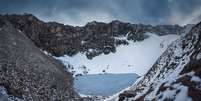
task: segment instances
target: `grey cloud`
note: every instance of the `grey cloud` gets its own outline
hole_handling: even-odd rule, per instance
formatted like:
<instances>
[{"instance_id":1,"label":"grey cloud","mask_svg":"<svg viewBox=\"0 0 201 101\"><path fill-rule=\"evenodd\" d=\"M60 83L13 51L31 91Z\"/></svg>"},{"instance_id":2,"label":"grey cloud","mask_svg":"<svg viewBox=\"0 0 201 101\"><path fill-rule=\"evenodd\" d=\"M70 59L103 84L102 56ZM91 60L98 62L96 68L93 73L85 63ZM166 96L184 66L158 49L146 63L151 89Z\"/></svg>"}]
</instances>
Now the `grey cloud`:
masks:
<instances>
[{"instance_id":1,"label":"grey cloud","mask_svg":"<svg viewBox=\"0 0 201 101\"><path fill-rule=\"evenodd\" d=\"M56 21L61 22L67 24L79 25L83 25L89 21L96 20L106 22L117 19L120 20L133 23L157 24L183 24L182 20L186 19L186 23L196 23L201 20L199 12L201 7L201 0L56 0L1 0L0 3L0 13L4 14L7 13L32 13L38 17L46 21Z\"/></svg>"}]
</instances>

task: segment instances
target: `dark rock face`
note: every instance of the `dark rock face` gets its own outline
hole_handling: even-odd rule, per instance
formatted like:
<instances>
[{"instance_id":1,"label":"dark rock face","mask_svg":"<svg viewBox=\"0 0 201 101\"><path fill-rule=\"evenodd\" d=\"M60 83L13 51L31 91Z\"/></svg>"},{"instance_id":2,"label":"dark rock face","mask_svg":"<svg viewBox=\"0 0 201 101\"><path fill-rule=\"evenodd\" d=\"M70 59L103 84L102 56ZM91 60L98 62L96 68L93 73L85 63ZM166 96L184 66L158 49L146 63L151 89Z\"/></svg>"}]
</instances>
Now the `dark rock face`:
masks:
<instances>
[{"instance_id":1,"label":"dark rock face","mask_svg":"<svg viewBox=\"0 0 201 101\"><path fill-rule=\"evenodd\" d=\"M1 22L2 24L0 30L0 86L6 88L8 94L25 100L26 101L33 101L31 100L38 101L76 101L76 100L80 101L79 96L74 92L73 87L73 80L72 75L65 70L63 65L59 62L51 57L47 56L36 47L33 42L31 42L29 38L26 37L23 33L16 29L12 27L12 25L7 22ZM26 35L30 35L30 37L39 37L34 35L36 34L31 33ZM27 19L32 19L31 17ZM34 25L32 26L39 27ZM31 30L34 31L34 29Z\"/></svg>"},{"instance_id":2,"label":"dark rock face","mask_svg":"<svg viewBox=\"0 0 201 101\"><path fill-rule=\"evenodd\" d=\"M149 71L145 74L143 78L133 86L130 90L126 91L119 95L119 101L127 101L128 99L136 101L158 101L156 100L165 101L186 101L191 100L196 101L200 101L201 99L200 94L201 96L201 40L201 23L199 23L191 29L191 31L185 36L175 42L171 45L169 47L163 54L155 63Z\"/></svg>"},{"instance_id":3,"label":"dark rock face","mask_svg":"<svg viewBox=\"0 0 201 101\"><path fill-rule=\"evenodd\" d=\"M118 37L127 36L127 40L139 41L143 40L148 37L143 33L148 32L150 32L155 33L160 35L173 34L177 34L182 33L184 32L184 28L177 25L165 25L153 26L149 25L137 24L124 23L116 20L109 23L103 23L94 21L92 22L87 23L85 26L81 27L75 27L54 22L50 22L46 23L42 21L41 21L34 16L30 14L26 14L24 15L4 15L0 16L0 21L3 20L7 20L16 28L27 34L26 35L36 44L37 48L38 47L44 50L45 50L55 56L60 56L66 54L70 56L72 56L80 52L84 53L90 59L103 53L108 54L116 51L116 46L121 45L125 45L129 43L125 40L117 39Z\"/></svg>"}]
</instances>

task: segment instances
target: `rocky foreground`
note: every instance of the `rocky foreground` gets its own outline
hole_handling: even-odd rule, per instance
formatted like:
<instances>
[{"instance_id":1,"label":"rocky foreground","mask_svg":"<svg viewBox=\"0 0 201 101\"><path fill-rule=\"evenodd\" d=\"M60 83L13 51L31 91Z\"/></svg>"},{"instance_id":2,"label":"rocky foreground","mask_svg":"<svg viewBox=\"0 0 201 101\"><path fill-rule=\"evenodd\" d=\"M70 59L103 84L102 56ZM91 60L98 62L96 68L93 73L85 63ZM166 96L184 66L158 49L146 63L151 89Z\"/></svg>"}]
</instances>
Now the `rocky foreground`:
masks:
<instances>
[{"instance_id":1,"label":"rocky foreground","mask_svg":"<svg viewBox=\"0 0 201 101\"><path fill-rule=\"evenodd\" d=\"M7 22L1 22L0 35L0 86L6 89L8 96L0 95L0 101L7 101L9 98L14 100L19 99L27 101L59 101L79 101L81 100L77 93L76 94L73 88L73 78L71 74L67 72L62 64L51 57L45 55L39 48L35 46L33 42L28 38L20 31L12 27L11 23Z\"/></svg>"}]
</instances>

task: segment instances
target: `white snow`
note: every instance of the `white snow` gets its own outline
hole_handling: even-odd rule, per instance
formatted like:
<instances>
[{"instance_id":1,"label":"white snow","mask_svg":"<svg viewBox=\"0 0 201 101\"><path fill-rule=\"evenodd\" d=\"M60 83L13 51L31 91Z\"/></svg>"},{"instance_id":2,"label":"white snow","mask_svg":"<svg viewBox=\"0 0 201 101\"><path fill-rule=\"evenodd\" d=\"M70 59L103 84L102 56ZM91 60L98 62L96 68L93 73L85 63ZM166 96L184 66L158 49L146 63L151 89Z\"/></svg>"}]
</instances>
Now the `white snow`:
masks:
<instances>
[{"instance_id":1,"label":"white snow","mask_svg":"<svg viewBox=\"0 0 201 101\"><path fill-rule=\"evenodd\" d=\"M198 53L197 58L196 56L197 61L199 59L201 59L201 53Z\"/></svg>"},{"instance_id":2,"label":"white snow","mask_svg":"<svg viewBox=\"0 0 201 101\"><path fill-rule=\"evenodd\" d=\"M81 44L85 44L87 42L85 41L81 41Z\"/></svg>"},{"instance_id":3,"label":"white snow","mask_svg":"<svg viewBox=\"0 0 201 101\"><path fill-rule=\"evenodd\" d=\"M47 55L49 55L51 54L46 51L40 50L43 52Z\"/></svg>"},{"instance_id":4,"label":"white snow","mask_svg":"<svg viewBox=\"0 0 201 101\"><path fill-rule=\"evenodd\" d=\"M192 76L191 81L198 82L198 83L201 82L201 79L197 76Z\"/></svg>"},{"instance_id":5,"label":"white snow","mask_svg":"<svg viewBox=\"0 0 201 101\"><path fill-rule=\"evenodd\" d=\"M92 49L88 49L89 52L94 52L96 50Z\"/></svg>"},{"instance_id":6,"label":"white snow","mask_svg":"<svg viewBox=\"0 0 201 101\"><path fill-rule=\"evenodd\" d=\"M17 28L18 32L22 33L22 32L19 28L18 30Z\"/></svg>"},{"instance_id":7,"label":"white snow","mask_svg":"<svg viewBox=\"0 0 201 101\"><path fill-rule=\"evenodd\" d=\"M174 101L191 101L193 100L189 97L188 96L188 88L185 86L178 84L173 85L174 89L172 89L172 90L168 88L168 89L158 95L163 97L159 99L156 100L159 101L164 101L166 99L174 99ZM177 90L179 90L178 95L177 92L176 94ZM153 95L152 98L154 97Z\"/></svg>"},{"instance_id":8,"label":"white snow","mask_svg":"<svg viewBox=\"0 0 201 101\"><path fill-rule=\"evenodd\" d=\"M184 86L179 86L180 90L181 90L176 96L176 97L175 101L191 101L193 100L189 97L188 96L188 88Z\"/></svg>"},{"instance_id":9,"label":"white snow","mask_svg":"<svg viewBox=\"0 0 201 101\"><path fill-rule=\"evenodd\" d=\"M119 96L119 94L123 93L123 92L128 90L131 89L131 88L139 83L139 81L143 79L143 76L142 76L136 80L132 85L133 86L130 86L122 90L117 93L115 93L115 94L104 99L104 101L117 101Z\"/></svg>"},{"instance_id":10,"label":"white snow","mask_svg":"<svg viewBox=\"0 0 201 101\"><path fill-rule=\"evenodd\" d=\"M155 34L147 33L145 33L151 37L139 42L135 42L129 41L129 45L120 45L117 49L116 53L111 53L107 55L102 54L96 57L95 57L91 60L87 59L85 55L81 53L79 53L75 56L71 57L65 55L61 57L54 57L59 60L60 60L65 64L72 64L77 74L83 72L78 68L83 65L86 66L88 70L89 68L89 74L97 74L102 73L103 69L107 73L135 73L141 75L145 74L150 68L158 58L166 49L169 44L173 41L179 38L179 36L177 35L171 35L159 36ZM92 51L94 50L89 50Z\"/></svg>"}]
</instances>

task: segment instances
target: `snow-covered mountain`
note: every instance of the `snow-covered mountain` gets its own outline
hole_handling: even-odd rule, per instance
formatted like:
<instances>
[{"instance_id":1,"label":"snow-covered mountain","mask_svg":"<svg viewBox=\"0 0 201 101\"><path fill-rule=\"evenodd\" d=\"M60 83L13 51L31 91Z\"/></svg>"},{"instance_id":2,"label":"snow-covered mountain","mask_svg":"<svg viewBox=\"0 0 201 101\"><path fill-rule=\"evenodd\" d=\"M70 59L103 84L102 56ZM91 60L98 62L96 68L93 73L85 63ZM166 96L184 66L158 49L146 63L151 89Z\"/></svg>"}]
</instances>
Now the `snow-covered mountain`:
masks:
<instances>
[{"instance_id":1,"label":"snow-covered mountain","mask_svg":"<svg viewBox=\"0 0 201 101\"><path fill-rule=\"evenodd\" d=\"M83 74L81 75L88 74L94 74L115 73L115 74L122 73L135 73L139 75L141 75L145 74L159 57L166 49L169 44L173 41L179 38L179 35L168 35L158 36L157 34L151 33L146 33L147 36L150 36L142 41L136 42L125 40L128 41L128 45L121 45L116 47L116 51L115 53L107 54L108 55L102 54L91 59L88 59L83 53L79 53L76 55L72 57L66 55L59 57L54 57L59 60L68 67L70 71L76 75ZM128 39L125 37L121 37L121 39Z\"/></svg>"},{"instance_id":2,"label":"snow-covered mountain","mask_svg":"<svg viewBox=\"0 0 201 101\"><path fill-rule=\"evenodd\" d=\"M183 26L183 27L176 25L158 25L156 26L140 24L133 24L121 22L116 20L109 23L95 22L97 21L90 22L85 25L80 27L78 26L75 27L54 22L44 22L38 19L34 16L30 14L23 15L4 15L0 16L0 19L9 21L14 27L25 33L27 37L31 39L39 48L55 57L63 62L69 70L75 74L88 74L111 73L136 73L140 75L143 75L163 52L171 42L175 40L192 25Z\"/></svg>"},{"instance_id":3,"label":"snow-covered mountain","mask_svg":"<svg viewBox=\"0 0 201 101\"><path fill-rule=\"evenodd\" d=\"M201 23L200 23L193 27L191 31L184 36L179 39L171 44L168 48L160 57L146 74L137 82L128 90L121 93L117 99L120 101L200 101L201 99L200 94L201 96Z\"/></svg>"},{"instance_id":4,"label":"snow-covered mountain","mask_svg":"<svg viewBox=\"0 0 201 101\"><path fill-rule=\"evenodd\" d=\"M124 87L126 82L130 85L131 81L134 82L136 78L130 79L130 76L124 76L129 78L124 80L119 73L134 73L138 74L142 77L130 87L116 96L104 100L137 100L142 101L157 100L161 101L174 100L178 101L189 100L200 101L201 90L200 67L200 55L201 24L196 25L189 33L189 31L193 25L180 26L178 25L160 25L154 26L150 25L125 23L117 20L109 23L105 23L93 21L88 23L84 26L71 26L53 22L44 22L38 19L29 13L24 15L0 15L0 28L3 28L4 23L9 23L9 24L15 32L11 33L14 36L20 34L21 38L10 37L6 35L10 35L9 30L1 31L2 39L0 44L3 48L0 47L0 53L6 53L5 57L10 55L14 57L1 62L7 64L0 67L1 77L3 77L2 75L12 74L12 78L10 80L9 76L4 76L6 78L6 84L13 84L8 87L4 84L2 88L2 82L5 79L0 77L0 92L6 96L10 94L15 97L19 97L26 100L29 94L39 94L39 98L43 100L40 96L45 96L46 92L40 95L41 85L36 82L40 81L43 88L46 85L50 88L44 88L49 93L47 98L55 100L54 97L61 99L60 95L65 97L65 99L76 100L87 100L79 97L72 87L72 76L68 71L75 74L78 82L78 86L76 88L83 83L78 81L84 81L85 84L95 81L96 86L92 89L93 84L87 86L92 91L104 90L100 93L106 92L110 94L114 91L120 91L120 88L116 89L116 87ZM97 88L100 78L104 81L101 83L107 82L119 81L114 85L109 85L105 89L103 85L99 88ZM17 68L11 68L7 61L11 61L20 71L12 73L12 71ZM22 64L18 60L18 56L28 62ZM36 77L38 79L31 81L34 86L29 86L29 81ZM111 87L115 87L110 93L105 90ZM16 50L15 48L9 46L17 46L17 52L13 52L10 48ZM21 41L26 40L23 44L16 43L15 40ZM24 70L25 76L20 75L16 76ZM8 46L5 45L6 41L6 38L9 39ZM13 91L15 92L9 92L10 86ZM86 91L82 86L80 90ZM60 62L64 64L66 68L62 68L64 67ZM0 56L3 60L4 55ZM52 91L52 89L57 89L56 91ZM5 52L8 47L9 51ZM83 76L78 75L90 74ZM27 89L34 89L32 90L27 91ZM30 65L29 69L26 65ZM20 53L22 56L16 54ZM63 92L62 95L58 93ZM9 72L5 72L9 69ZM23 92L17 92L18 90ZM28 51L23 51L23 49ZM43 70L46 72L41 72Z\"/></svg>"},{"instance_id":5,"label":"snow-covered mountain","mask_svg":"<svg viewBox=\"0 0 201 101\"><path fill-rule=\"evenodd\" d=\"M88 23L84 26L75 26L64 25L59 23L53 22L44 22L40 20L34 16L30 14L18 15L12 14L14 15L0 15L0 20L7 20L16 28L20 30L25 33L27 37L28 37L40 48L50 53L54 56L62 56L64 55L73 56L81 52L82 53L86 55L88 59L91 59L102 54L116 53L116 47L120 45L125 45L129 43L126 40L122 39L118 39L118 37L126 36L128 32L129 33L127 37L128 40L137 41L141 41L147 38L148 37L144 34L147 32L154 33L158 35L162 35L173 34L175 35L180 34L184 32L186 28L178 25L158 25L156 26L140 24L134 24L126 23L116 20L109 23L105 23L93 21Z\"/></svg>"}]
</instances>

